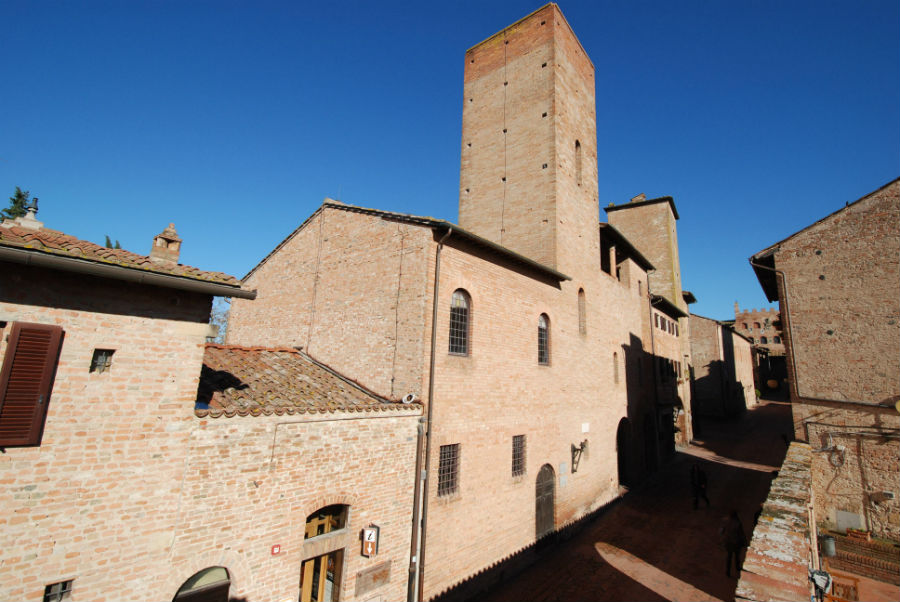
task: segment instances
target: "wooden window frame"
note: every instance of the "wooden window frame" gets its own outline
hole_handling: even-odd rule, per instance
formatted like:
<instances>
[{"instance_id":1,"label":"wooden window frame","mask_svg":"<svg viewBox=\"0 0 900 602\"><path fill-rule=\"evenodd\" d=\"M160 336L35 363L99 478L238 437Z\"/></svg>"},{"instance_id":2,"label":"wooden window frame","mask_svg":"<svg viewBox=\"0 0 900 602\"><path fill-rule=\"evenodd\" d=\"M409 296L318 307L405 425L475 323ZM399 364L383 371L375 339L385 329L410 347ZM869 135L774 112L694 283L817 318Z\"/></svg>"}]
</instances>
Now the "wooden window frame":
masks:
<instances>
[{"instance_id":1,"label":"wooden window frame","mask_svg":"<svg viewBox=\"0 0 900 602\"><path fill-rule=\"evenodd\" d=\"M0 373L0 447L40 446L64 334L61 326L20 322L14 322L11 327Z\"/></svg>"}]
</instances>

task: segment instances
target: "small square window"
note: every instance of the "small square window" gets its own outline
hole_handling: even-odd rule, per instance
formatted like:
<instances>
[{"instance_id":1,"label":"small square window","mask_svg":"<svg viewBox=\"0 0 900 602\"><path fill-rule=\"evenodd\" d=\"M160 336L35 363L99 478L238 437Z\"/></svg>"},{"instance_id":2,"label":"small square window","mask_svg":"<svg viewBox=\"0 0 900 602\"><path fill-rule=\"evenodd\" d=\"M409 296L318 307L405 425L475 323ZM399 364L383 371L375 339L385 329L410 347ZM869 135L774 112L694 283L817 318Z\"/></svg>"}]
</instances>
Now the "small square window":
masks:
<instances>
[{"instance_id":1,"label":"small square window","mask_svg":"<svg viewBox=\"0 0 900 602\"><path fill-rule=\"evenodd\" d=\"M438 496L445 496L458 492L459 458L459 444L440 445L440 452L438 482Z\"/></svg>"},{"instance_id":2,"label":"small square window","mask_svg":"<svg viewBox=\"0 0 900 602\"><path fill-rule=\"evenodd\" d=\"M102 373L108 371L111 366L114 350L108 349L94 349L90 370L90 372Z\"/></svg>"},{"instance_id":3,"label":"small square window","mask_svg":"<svg viewBox=\"0 0 900 602\"><path fill-rule=\"evenodd\" d=\"M69 580L48 585L46 585L43 597L43 602L61 602L59 601L70 599L71 589L72 591L73 580Z\"/></svg>"},{"instance_id":4,"label":"small square window","mask_svg":"<svg viewBox=\"0 0 900 602\"><path fill-rule=\"evenodd\" d=\"M525 435L515 435L512 439L512 476L515 477L525 474L525 460L526 446Z\"/></svg>"}]
</instances>

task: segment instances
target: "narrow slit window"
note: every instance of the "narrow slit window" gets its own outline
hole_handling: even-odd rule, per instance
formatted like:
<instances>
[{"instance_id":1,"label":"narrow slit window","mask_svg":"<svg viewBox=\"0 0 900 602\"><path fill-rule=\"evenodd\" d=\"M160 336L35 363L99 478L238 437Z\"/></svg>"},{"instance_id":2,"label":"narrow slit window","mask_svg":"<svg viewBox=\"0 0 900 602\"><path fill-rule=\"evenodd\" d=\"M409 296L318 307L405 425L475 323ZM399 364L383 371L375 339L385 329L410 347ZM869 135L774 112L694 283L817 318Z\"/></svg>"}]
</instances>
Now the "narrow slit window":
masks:
<instances>
[{"instance_id":1,"label":"narrow slit window","mask_svg":"<svg viewBox=\"0 0 900 602\"><path fill-rule=\"evenodd\" d=\"M578 294L578 310L579 332L582 336L586 334L586 301L585 294L583 289L579 289Z\"/></svg>"},{"instance_id":2,"label":"narrow slit window","mask_svg":"<svg viewBox=\"0 0 900 602\"><path fill-rule=\"evenodd\" d=\"M440 445L439 469L438 478L438 496L444 496L452 494L458 491L459 467L459 444Z\"/></svg>"},{"instance_id":3,"label":"narrow slit window","mask_svg":"<svg viewBox=\"0 0 900 602\"><path fill-rule=\"evenodd\" d=\"M619 383L619 367L618 356L617 352L613 352L613 369L614 383L617 384Z\"/></svg>"},{"instance_id":4,"label":"narrow slit window","mask_svg":"<svg viewBox=\"0 0 900 602\"><path fill-rule=\"evenodd\" d=\"M449 353L457 355L468 355L469 351L470 303L469 295L463 289L459 289L453 292L451 299L449 335Z\"/></svg>"},{"instance_id":5,"label":"narrow slit window","mask_svg":"<svg viewBox=\"0 0 900 602\"><path fill-rule=\"evenodd\" d=\"M575 167L576 183L578 186L582 186L582 149L580 141L576 140L575 143Z\"/></svg>"},{"instance_id":6,"label":"narrow slit window","mask_svg":"<svg viewBox=\"0 0 900 602\"><path fill-rule=\"evenodd\" d=\"M520 476L525 474L525 462L526 444L525 435L515 435L512 439L512 463L511 472L513 477Z\"/></svg>"},{"instance_id":7,"label":"narrow slit window","mask_svg":"<svg viewBox=\"0 0 900 602\"><path fill-rule=\"evenodd\" d=\"M541 314L539 318L538 331L538 361L540 365L549 365L549 320L546 314Z\"/></svg>"}]
</instances>

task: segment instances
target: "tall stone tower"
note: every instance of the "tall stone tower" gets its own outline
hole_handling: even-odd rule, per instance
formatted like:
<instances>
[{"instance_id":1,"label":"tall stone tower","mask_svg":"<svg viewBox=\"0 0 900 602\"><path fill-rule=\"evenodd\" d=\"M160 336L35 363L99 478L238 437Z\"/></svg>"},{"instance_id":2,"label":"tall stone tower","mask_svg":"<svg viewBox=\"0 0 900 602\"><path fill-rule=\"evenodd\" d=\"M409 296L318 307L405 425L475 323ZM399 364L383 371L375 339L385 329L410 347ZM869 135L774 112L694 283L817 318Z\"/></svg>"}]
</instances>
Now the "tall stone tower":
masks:
<instances>
[{"instance_id":1,"label":"tall stone tower","mask_svg":"<svg viewBox=\"0 0 900 602\"><path fill-rule=\"evenodd\" d=\"M676 222L680 218L672 198L668 196L649 199L642 194L635 197L628 203L606 206L608 222L624 234L653 264L656 269L648 275L651 291L655 294L662 295L682 310L687 311L687 305L683 299Z\"/></svg>"},{"instance_id":2,"label":"tall stone tower","mask_svg":"<svg viewBox=\"0 0 900 602\"><path fill-rule=\"evenodd\" d=\"M599 217L597 190L595 90L594 67L557 5L550 3L468 50L465 65L459 222L462 227L550 267L573 275L591 268L584 263L599 257L597 232Z\"/></svg>"}]
</instances>

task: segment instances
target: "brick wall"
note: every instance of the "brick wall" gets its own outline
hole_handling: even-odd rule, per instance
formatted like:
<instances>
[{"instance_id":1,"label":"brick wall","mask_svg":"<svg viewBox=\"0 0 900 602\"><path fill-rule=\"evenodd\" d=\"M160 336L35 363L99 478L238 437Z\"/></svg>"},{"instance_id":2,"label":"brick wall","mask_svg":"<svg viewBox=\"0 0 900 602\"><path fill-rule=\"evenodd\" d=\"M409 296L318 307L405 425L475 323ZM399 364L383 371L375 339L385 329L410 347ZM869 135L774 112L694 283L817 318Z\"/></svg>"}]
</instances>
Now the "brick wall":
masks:
<instances>
[{"instance_id":1,"label":"brick wall","mask_svg":"<svg viewBox=\"0 0 900 602\"><path fill-rule=\"evenodd\" d=\"M5 263L0 270L0 321L21 321L60 325L65 333L40 447L7 448L0 456L0 599L40 601L46 584L75 578L74 600L144 599L155 589L165 568L178 506L178 493L211 302L210 296L122 283ZM115 349L111 369L101 374L89 372L94 348ZM5 338L0 344L0 357L5 353Z\"/></svg>"},{"instance_id":2,"label":"brick wall","mask_svg":"<svg viewBox=\"0 0 900 602\"><path fill-rule=\"evenodd\" d=\"M180 487L178 520L166 560L170 568L157 589L169 597L193 574L208 566L225 566L232 574L231 596L253 600L297 600L302 561L337 550L344 550L339 599L354 600L401 600L406 598L415 469L416 425L422 407L408 410L360 415L347 412L287 417L268 416L207 419L193 419L184 462L184 477ZM305 521L317 509L334 504L350 505L347 527L333 533L304 541ZM369 559L361 555L360 530L372 523L380 527L379 554ZM363 592L357 592L357 574L389 563L389 577ZM273 545L280 545L280 554L272 555Z\"/></svg>"},{"instance_id":3,"label":"brick wall","mask_svg":"<svg viewBox=\"0 0 900 602\"><path fill-rule=\"evenodd\" d=\"M222 565L231 573L231 596L262 600L297 599L302 560L344 548L342 599L404 599L407 583L418 407L383 415L344 413L298 416L197 419L194 409L211 297L77 276L4 263L0 276L0 320L58 324L66 331L41 446L5 449L0 456L0 565L0 599L40 600L47 584L74 579L72 600L142 600L155 597L169 599L197 570ZM305 517L320 507L336 503L350 504L350 523L343 531L304 543ZM359 530L371 522L381 526L380 555L368 560L359 555ZM390 563L386 578L357 594L357 573ZM89 373L93 348L115 349L111 369L104 374ZM283 552L273 557L270 546L280 544Z\"/></svg>"},{"instance_id":4,"label":"brick wall","mask_svg":"<svg viewBox=\"0 0 900 602\"><path fill-rule=\"evenodd\" d=\"M784 272L787 286L778 278L796 436L817 448L839 446L843 449L816 454L813 464L814 483L817 499L823 500L816 519L835 525L838 511L857 515L862 525L883 537L900 541L900 488L898 474L900 417L892 406L900 396L900 302L894 285L900 278L900 182L895 181L781 242L775 253L775 267ZM882 492L893 493L893 500L882 499ZM863 404L841 404L842 399Z\"/></svg>"},{"instance_id":5,"label":"brick wall","mask_svg":"<svg viewBox=\"0 0 900 602\"><path fill-rule=\"evenodd\" d=\"M715 320L696 315L690 315L691 332L690 343L694 368L693 391L694 410L700 413L719 416L734 415L757 404L754 387L752 351L749 342Z\"/></svg>"},{"instance_id":6,"label":"brick wall","mask_svg":"<svg viewBox=\"0 0 900 602\"><path fill-rule=\"evenodd\" d=\"M442 252L438 320L431 475L437 476L440 445L459 443L461 455L459 492L438 498L436 477L430 482L425 596L432 597L463 579L531 544L535 539L535 480L542 465L551 464L556 478L555 526L561 527L614 498L618 493L616 430L621 419L628 417L629 383L639 380L634 366L625 364L629 348L641 345L641 313L647 309L638 295L636 279L622 282L601 272L589 280L562 283L559 287L448 245ZM467 357L448 354L449 301L453 290L464 288L472 298L471 352ZM550 364L544 367L537 362L537 323L541 312L550 318ZM515 477L511 473L512 436L526 435L526 473ZM586 294L586 334L579 333L577 292L582 287ZM572 472L571 445L588 440L588 452L582 457L577 472ZM639 431L641 416L633 417ZM643 379L652 378L645 369Z\"/></svg>"},{"instance_id":7,"label":"brick wall","mask_svg":"<svg viewBox=\"0 0 900 602\"><path fill-rule=\"evenodd\" d=\"M227 340L229 344L273 346L300 346L314 357L342 373L358 378L379 395L396 399L410 392L422 396L423 358L426 333L422 330L426 308L426 258L432 238L430 229L339 209L324 207L307 221L246 279L245 286L259 290L254 302L235 299L232 303Z\"/></svg>"}]
</instances>

